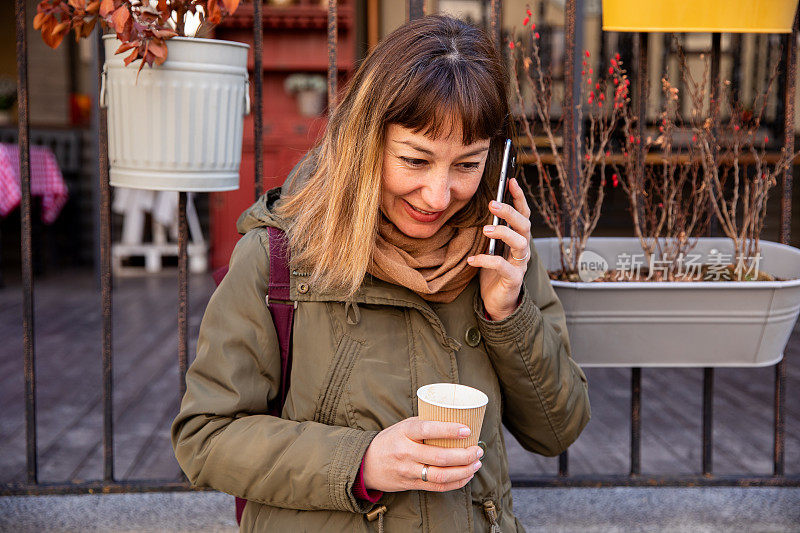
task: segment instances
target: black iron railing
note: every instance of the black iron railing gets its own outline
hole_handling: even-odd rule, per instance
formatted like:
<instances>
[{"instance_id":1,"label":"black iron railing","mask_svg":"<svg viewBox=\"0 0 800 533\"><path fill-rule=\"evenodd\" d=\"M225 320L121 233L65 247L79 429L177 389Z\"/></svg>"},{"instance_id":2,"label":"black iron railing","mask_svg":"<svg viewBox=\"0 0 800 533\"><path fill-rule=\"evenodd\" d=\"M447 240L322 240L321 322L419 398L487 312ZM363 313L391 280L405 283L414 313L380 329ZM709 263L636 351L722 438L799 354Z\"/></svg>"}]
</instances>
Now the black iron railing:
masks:
<instances>
[{"instance_id":1,"label":"black iron railing","mask_svg":"<svg viewBox=\"0 0 800 533\"><path fill-rule=\"evenodd\" d=\"M192 490L185 480L116 481L114 469L111 232L111 221L106 110L99 107L98 154L100 195L101 277L102 304L103 432L104 472L102 480L76 483L39 483L37 466L36 382L34 332L34 288L32 262L29 133L29 108L27 74L26 0L15 0L18 91L21 198L23 316L27 474L26 482L0 486L0 495L135 492ZM800 475L784 475L786 359L775 365L774 390L774 425L773 472L771 476L715 476L713 472L712 409L714 368L703 369L702 474L693 476L650 476L641 474L641 368L631 368L631 392L630 471L628 475L569 476L567 451L558 458L558 475L512 479L516 487L679 486L800 486ZM564 114L566 160L573 182L578 183L575 153L578 125L575 119L575 37L583 20L579 0L566 0L565 27L564 110L569 110ZM188 293L186 193L179 193L178 323L180 392L184 393L188 354L187 297ZM262 194L263 156L263 92L261 71L263 48L262 6L257 0L254 10L254 58L255 196ZM784 36L782 81L784 148L791 154L794 150L795 87L798 22L796 17L791 34ZM638 115L643 117L646 103L648 34L640 33L634 35L635 103ZM337 45L337 1L331 0L328 5L328 91L330 108L335 104L337 81L336 49ZM780 242L788 245L790 237L792 176L790 167L783 175ZM502 1L490 0L488 4L488 29L501 50ZM712 37L711 64L712 88L717 92L720 84L720 33ZM413 19L424 15L424 0L407 0L407 14ZM98 31L97 50L100 67L104 53L101 37ZM636 155L641 169L644 163L644 147L642 143ZM640 138L644 137L644 120L639 120ZM713 121L718 121L718 107L713 106Z\"/></svg>"}]
</instances>

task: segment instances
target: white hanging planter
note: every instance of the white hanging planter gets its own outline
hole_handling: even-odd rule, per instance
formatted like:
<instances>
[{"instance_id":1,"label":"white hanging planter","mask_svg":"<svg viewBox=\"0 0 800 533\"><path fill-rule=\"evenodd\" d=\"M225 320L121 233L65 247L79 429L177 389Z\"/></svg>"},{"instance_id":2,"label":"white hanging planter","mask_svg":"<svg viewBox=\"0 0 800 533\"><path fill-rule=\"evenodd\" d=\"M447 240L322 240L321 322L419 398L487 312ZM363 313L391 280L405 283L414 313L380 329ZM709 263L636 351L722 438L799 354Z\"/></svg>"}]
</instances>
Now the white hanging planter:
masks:
<instances>
[{"instance_id":1,"label":"white hanging planter","mask_svg":"<svg viewBox=\"0 0 800 533\"><path fill-rule=\"evenodd\" d=\"M576 361L583 366L650 367L751 367L772 365L780 361L800 310L800 250L778 243L761 241L762 255L758 269L788 281L607 282L577 282L551 281L564 307L573 355ZM637 238L589 238L586 249L602 257L613 270L620 254L642 254ZM560 269L558 239L540 238L533 241L544 266L549 270ZM733 254L731 241L726 238L701 238L691 253L699 253L706 257L715 249L724 254Z\"/></svg>"},{"instance_id":2,"label":"white hanging planter","mask_svg":"<svg viewBox=\"0 0 800 533\"><path fill-rule=\"evenodd\" d=\"M239 185L239 166L241 159L243 116L250 112L247 65L248 44L210 39L177 37L167 40L168 58L162 65L142 68L137 81L138 62L124 66L125 54L114 55L121 42L112 35L105 35L104 40L106 59L101 90L101 106L108 107L108 121L110 184L114 186L156 190L189 191L224 191L237 189Z\"/></svg>"}]
</instances>

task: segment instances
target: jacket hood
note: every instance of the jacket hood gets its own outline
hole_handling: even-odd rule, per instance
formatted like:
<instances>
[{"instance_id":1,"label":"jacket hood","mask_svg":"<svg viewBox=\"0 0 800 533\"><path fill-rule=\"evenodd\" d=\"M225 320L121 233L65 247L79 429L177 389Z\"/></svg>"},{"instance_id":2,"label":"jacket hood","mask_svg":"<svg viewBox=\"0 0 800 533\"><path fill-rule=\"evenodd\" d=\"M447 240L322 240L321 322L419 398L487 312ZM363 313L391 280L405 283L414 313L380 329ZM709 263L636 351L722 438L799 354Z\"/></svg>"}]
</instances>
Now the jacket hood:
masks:
<instances>
[{"instance_id":1,"label":"jacket hood","mask_svg":"<svg viewBox=\"0 0 800 533\"><path fill-rule=\"evenodd\" d=\"M237 221L237 231L243 235L254 228L263 227L276 227L286 230L285 221L275 213L276 204L285 196L294 192L311 176L316 167L316 157L320 147L315 147L306 153L299 163L292 169L283 185L271 189L266 192L252 205L241 214ZM308 159L308 164L303 163Z\"/></svg>"}]
</instances>

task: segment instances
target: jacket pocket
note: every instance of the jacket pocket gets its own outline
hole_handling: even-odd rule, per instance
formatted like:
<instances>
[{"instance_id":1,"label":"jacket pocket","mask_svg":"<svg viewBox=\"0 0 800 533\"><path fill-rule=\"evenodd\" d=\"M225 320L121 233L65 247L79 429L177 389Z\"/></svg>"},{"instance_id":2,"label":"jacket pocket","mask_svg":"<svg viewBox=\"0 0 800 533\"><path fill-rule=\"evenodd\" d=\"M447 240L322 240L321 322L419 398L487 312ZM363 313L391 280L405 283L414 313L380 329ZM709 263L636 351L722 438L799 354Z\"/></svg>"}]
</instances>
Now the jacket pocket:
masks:
<instances>
[{"instance_id":1,"label":"jacket pocket","mask_svg":"<svg viewBox=\"0 0 800 533\"><path fill-rule=\"evenodd\" d=\"M343 395L346 384L363 346L363 342L355 339L345 334L340 341L336 352L331 361L323 383L314 417L314 421L329 425L334 425L339 404Z\"/></svg>"}]
</instances>

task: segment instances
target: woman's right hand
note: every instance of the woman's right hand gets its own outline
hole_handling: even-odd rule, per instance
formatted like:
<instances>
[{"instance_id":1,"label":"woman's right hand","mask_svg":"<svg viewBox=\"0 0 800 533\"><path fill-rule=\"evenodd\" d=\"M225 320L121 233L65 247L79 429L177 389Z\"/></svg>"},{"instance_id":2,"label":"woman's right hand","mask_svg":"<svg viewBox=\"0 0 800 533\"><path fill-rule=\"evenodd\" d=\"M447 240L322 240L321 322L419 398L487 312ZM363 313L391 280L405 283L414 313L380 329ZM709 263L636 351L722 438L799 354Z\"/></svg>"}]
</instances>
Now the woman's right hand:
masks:
<instances>
[{"instance_id":1,"label":"woman's right hand","mask_svg":"<svg viewBox=\"0 0 800 533\"><path fill-rule=\"evenodd\" d=\"M364 458L363 480L366 489L387 492L410 490L422 490L442 492L460 488L470 481L481 465L479 460L483 453L479 445L466 448L446 448L424 444L422 439L441 438L466 438L469 434L469 428L465 425L453 422L424 421L415 416L401 421L385 429L376 435L367 449ZM421 479L423 465L428 465L427 482Z\"/></svg>"}]
</instances>

